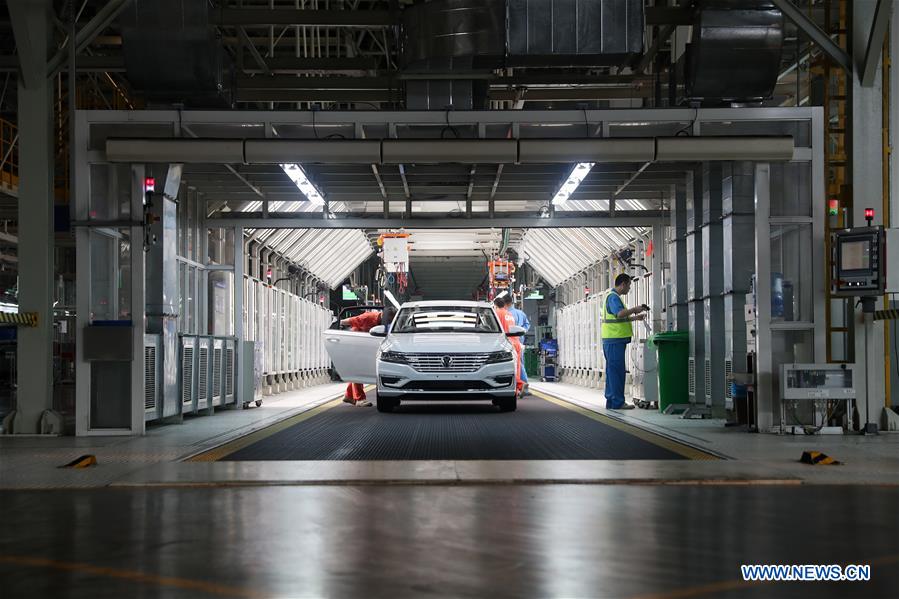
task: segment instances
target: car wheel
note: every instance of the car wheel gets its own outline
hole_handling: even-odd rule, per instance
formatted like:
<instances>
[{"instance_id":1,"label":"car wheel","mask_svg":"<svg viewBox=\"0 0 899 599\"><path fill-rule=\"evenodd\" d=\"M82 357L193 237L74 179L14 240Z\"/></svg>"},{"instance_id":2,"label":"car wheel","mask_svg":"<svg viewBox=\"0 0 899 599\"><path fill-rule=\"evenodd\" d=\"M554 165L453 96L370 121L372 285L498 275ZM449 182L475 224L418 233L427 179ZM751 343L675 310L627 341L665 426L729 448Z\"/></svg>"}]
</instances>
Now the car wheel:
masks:
<instances>
[{"instance_id":1,"label":"car wheel","mask_svg":"<svg viewBox=\"0 0 899 599\"><path fill-rule=\"evenodd\" d=\"M504 398L498 400L498 405L501 412L512 412L516 410L517 406L517 394L510 398Z\"/></svg>"},{"instance_id":2,"label":"car wheel","mask_svg":"<svg viewBox=\"0 0 899 599\"><path fill-rule=\"evenodd\" d=\"M391 398L383 398L379 396L376 400L376 405L379 412L385 413L389 413L393 412L395 408L399 405L399 401Z\"/></svg>"}]
</instances>

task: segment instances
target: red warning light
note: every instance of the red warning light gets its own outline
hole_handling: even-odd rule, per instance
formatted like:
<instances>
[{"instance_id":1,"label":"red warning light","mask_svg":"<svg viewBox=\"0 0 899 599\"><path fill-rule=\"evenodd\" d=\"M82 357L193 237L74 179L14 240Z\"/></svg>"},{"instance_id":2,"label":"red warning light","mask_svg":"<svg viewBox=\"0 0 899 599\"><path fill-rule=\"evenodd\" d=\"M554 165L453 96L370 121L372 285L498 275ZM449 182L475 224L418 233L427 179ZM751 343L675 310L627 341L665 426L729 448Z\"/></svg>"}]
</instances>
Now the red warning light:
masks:
<instances>
[{"instance_id":1,"label":"red warning light","mask_svg":"<svg viewBox=\"0 0 899 599\"><path fill-rule=\"evenodd\" d=\"M144 182L144 186L145 192L155 192L155 178L151 177L146 177Z\"/></svg>"},{"instance_id":2,"label":"red warning light","mask_svg":"<svg viewBox=\"0 0 899 599\"><path fill-rule=\"evenodd\" d=\"M828 202L828 214L831 216L837 216L839 212L839 199L829 199Z\"/></svg>"},{"instance_id":3,"label":"red warning light","mask_svg":"<svg viewBox=\"0 0 899 599\"><path fill-rule=\"evenodd\" d=\"M864 216L866 220L873 220L874 216L875 216L875 212L873 208L866 208L864 211Z\"/></svg>"}]
</instances>

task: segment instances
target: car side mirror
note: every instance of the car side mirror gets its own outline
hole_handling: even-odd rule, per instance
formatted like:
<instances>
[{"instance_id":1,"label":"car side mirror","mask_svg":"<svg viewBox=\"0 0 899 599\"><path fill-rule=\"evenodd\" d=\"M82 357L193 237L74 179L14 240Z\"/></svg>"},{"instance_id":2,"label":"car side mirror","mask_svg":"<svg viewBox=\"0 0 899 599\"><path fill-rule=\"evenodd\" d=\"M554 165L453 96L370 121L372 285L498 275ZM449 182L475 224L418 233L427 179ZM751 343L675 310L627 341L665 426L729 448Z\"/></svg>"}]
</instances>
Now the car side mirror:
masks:
<instances>
[{"instance_id":1,"label":"car side mirror","mask_svg":"<svg viewBox=\"0 0 899 599\"><path fill-rule=\"evenodd\" d=\"M525 335L527 330L522 327L518 326L511 326L506 334L507 337L520 337Z\"/></svg>"},{"instance_id":2,"label":"car side mirror","mask_svg":"<svg viewBox=\"0 0 899 599\"><path fill-rule=\"evenodd\" d=\"M386 326L382 325L378 325L369 330L370 335L377 337L387 337L387 330Z\"/></svg>"}]
</instances>

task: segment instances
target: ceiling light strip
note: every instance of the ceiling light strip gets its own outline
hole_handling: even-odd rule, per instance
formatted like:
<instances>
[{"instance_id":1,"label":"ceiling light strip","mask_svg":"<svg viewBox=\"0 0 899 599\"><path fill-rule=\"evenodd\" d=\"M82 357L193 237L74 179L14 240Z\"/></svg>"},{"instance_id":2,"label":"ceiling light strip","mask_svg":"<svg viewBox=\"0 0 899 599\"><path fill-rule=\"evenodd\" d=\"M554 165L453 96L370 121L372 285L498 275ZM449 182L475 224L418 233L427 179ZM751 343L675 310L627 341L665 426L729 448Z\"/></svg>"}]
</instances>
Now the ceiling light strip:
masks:
<instances>
[{"instance_id":1,"label":"ceiling light strip","mask_svg":"<svg viewBox=\"0 0 899 599\"><path fill-rule=\"evenodd\" d=\"M566 180L561 186L552 199L552 205L558 205L563 204L569 200L577 188L590 172L595 163L591 162L584 162L582 163L577 163Z\"/></svg>"}]
</instances>

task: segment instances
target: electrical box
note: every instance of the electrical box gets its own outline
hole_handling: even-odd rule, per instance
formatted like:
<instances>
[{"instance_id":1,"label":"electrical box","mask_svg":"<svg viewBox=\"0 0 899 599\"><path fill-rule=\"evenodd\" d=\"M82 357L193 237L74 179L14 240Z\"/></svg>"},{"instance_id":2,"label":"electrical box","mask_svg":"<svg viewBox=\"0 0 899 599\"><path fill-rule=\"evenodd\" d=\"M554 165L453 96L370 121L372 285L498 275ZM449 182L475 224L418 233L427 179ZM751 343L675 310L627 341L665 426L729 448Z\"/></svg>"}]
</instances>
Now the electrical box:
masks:
<instances>
[{"instance_id":1,"label":"electrical box","mask_svg":"<svg viewBox=\"0 0 899 599\"><path fill-rule=\"evenodd\" d=\"M639 407L648 408L652 404L658 404L658 381L656 352L653 346L649 344L647 340L641 340L633 346L634 371L632 377L632 393L634 401Z\"/></svg>"},{"instance_id":2,"label":"electrical box","mask_svg":"<svg viewBox=\"0 0 899 599\"><path fill-rule=\"evenodd\" d=\"M263 347L261 342L249 341L242 341L243 358L242 369L240 402L243 408L254 402L261 402L263 397L264 359Z\"/></svg>"},{"instance_id":3,"label":"electrical box","mask_svg":"<svg viewBox=\"0 0 899 599\"><path fill-rule=\"evenodd\" d=\"M855 399L856 395L854 384L854 366L850 364L783 364L781 375L781 398L787 400L838 400Z\"/></svg>"},{"instance_id":4,"label":"electrical box","mask_svg":"<svg viewBox=\"0 0 899 599\"><path fill-rule=\"evenodd\" d=\"M403 263L408 265L409 261L408 239L405 237L385 237L383 240L383 262L391 264Z\"/></svg>"}]
</instances>

